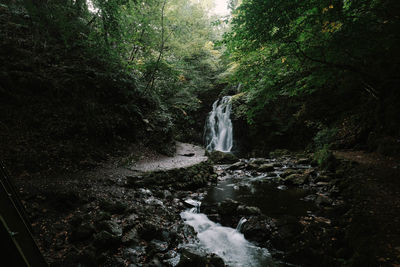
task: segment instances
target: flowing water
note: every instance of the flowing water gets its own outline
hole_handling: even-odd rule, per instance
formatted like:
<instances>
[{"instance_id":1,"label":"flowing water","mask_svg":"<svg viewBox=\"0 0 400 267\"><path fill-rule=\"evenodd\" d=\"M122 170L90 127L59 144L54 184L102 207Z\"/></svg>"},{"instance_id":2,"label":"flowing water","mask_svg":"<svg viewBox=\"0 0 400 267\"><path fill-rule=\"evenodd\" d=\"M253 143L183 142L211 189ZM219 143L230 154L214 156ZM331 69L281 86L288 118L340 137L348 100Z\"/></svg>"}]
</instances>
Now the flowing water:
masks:
<instances>
[{"instance_id":1,"label":"flowing water","mask_svg":"<svg viewBox=\"0 0 400 267\"><path fill-rule=\"evenodd\" d=\"M233 132L232 123L230 118L231 110L231 96L224 96L221 100L217 100L213 103L212 110L209 115L206 121L205 128L205 142L207 151L212 151L216 150L224 152L230 152L232 148L233 144Z\"/></svg>"},{"instance_id":2,"label":"flowing water","mask_svg":"<svg viewBox=\"0 0 400 267\"><path fill-rule=\"evenodd\" d=\"M222 258L227 266L252 266L256 267L261 266L274 266L273 262L267 249L258 247L247 241L241 233L234 229L229 227L225 227L211 221L205 214L199 213L193 213L189 211L181 212L181 216L185 221L185 222L194 228L197 233L197 236L199 240L199 246L206 249L207 252L214 253Z\"/></svg>"},{"instance_id":3,"label":"flowing water","mask_svg":"<svg viewBox=\"0 0 400 267\"><path fill-rule=\"evenodd\" d=\"M236 229L223 226L210 220L206 215L200 212L200 205L210 206L214 206L229 198L249 206L254 206L260 208L261 212L266 215L278 219L287 216L299 217L304 216L314 209L314 204L303 200L308 193L306 190L294 187L288 187L279 183L273 182L274 177L269 177L266 173L262 174L258 173L253 175L247 171L238 170L229 172L221 171L226 174L220 175L218 186L210 187L201 202L189 199L184 202L193 207L181 213L181 216L188 225L192 226L197 233L198 243L194 244L200 250L216 254L222 258L227 266L252 266L257 267L288 266L280 262L274 261L267 249L258 247L245 239L241 231L247 220L245 217L241 218L237 225ZM283 167L275 172L278 176L285 167ZM291 166L293 167L302 168L302 166Z\"/></svg>"}]
</instances>

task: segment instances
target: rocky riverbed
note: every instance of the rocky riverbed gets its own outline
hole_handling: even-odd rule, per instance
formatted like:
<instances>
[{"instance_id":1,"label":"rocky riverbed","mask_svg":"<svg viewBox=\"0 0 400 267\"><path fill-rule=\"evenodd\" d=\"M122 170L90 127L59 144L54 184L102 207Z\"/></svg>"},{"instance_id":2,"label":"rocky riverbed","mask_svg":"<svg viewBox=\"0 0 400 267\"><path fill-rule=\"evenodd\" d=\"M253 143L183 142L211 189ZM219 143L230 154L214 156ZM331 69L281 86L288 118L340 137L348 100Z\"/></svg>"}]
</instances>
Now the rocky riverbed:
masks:
<instances>
[{"instance_id":1,"label":"rocky riverbed","mask_svg":"<svg viewBox=\"0 0 400 267\"><path fill-rule=\"evenodd\" d=\"M266 158L238 159L231 155L211 154L210 158L225 165L204 161L184 167L141 171L132 170L132 165L124 166L111 163L89 172L84 172L55 180L32 180L20 187L20 193L31 220L35 236L41 249L51 266L147 266L224 266L223 260L211 251L194 249L189 245L198 242L194 229L183 221L180 214L189 207L187 199L202 201L201 211L214 222L234 229L243 216L248 221L241 226L244 237L255 245L268 250L277 266L343 266L354 260L355 248L349 241L350 234L354 232L353 220L355 211L347 195L342 193L348 188L346 174L358 165L351 160L335 160L335 168L326 172L316 167L311 154L277 151ZM265 201L267 195L272 195L273 200ZM216 191L219 198L211 197ZM265 194L260 199L254 196Z\"/></svg>"}]
</instances>

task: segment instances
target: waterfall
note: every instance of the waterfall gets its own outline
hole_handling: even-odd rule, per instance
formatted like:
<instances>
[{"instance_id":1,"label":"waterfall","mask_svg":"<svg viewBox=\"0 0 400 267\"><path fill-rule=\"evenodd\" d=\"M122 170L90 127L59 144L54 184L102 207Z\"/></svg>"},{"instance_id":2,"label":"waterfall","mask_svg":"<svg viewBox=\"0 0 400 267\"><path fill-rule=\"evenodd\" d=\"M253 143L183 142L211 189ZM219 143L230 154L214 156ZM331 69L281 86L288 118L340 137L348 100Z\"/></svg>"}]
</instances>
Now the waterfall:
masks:
<instances>
[{"instance_id":1,"label":"waterfall","mask_svg":"<svg viewBox=\"0 0 400 267\"><path fill-rule=\"evenodd\" d=\"M205 130L205 136L206 150L211 151L216 150L224 152L230 152L233 144L233 138L232 123L230 118L231 108L231 96L224 96L221 100L217 100L213 103L212 110L209 115L206 121Z\"/></svg>"},{"instance_id":2,"label":"waterfall","mask_svg":"<svg viewBox=\"0 0 400 267\"><path fill-rule=\"evenodd\" d=\"M241 232L243 225L243 224L247 222L247 219L243 217L242 217L239 222L236 228L236 231Z\"/></svg>"}]
</instances>

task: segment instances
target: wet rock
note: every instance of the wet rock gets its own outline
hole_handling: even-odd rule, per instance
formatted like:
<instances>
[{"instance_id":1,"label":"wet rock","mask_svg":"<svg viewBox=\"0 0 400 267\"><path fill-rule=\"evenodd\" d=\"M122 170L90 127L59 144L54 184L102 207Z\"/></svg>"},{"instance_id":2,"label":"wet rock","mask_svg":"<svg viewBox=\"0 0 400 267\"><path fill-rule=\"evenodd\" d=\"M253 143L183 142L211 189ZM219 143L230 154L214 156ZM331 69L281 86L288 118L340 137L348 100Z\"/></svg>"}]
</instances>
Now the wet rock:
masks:
<instances>
[{"instance_id":1,"label":"wet rock","mask_svg":"<svg viewBox=\"0 0 400 267\"><path fill-rule=\"evenodd\" d=\"M281 175L280 173L280 177L284 178L293 174L297 174L298 172L298 170L290 169L286 169Z\"/></svg>"},{"instance_id":2,"label":"wet rock","mask_svg":"<svg viewBox=\"0 0 400 267\"><path fill-rule=\"evenodd\" d=\"M101 231L101 232L95 235L94 234L94 238L93 245L98 249L111 249L117 247L121 242L120 238L106 231Z\"/></svg>"},{"instance_id":3,"label":"wet rock","mask_svg":"<svg viewBox=\"0 0 400 267\"><path fill-rule=\"evenodd\" d=\"M288 176L287 176L284 181L285 183L297 185L302 185L308 181L308 177L304 175L300 174L292 174Z\"/></svg>"},{"instance_id":4,"label":"wet rock","mask_svg":"<svg viewBox=\"0 0 400 267\"><path fill-rule=\"evenodd\" d=\"M154 239L161 239L162 237L162 232L161 225L158 225L152 222L145 222L138 230L139 236L143 239L147 241L150 241Z\"/></svg>"},{"instance_id":5,"label":"wet rock","mask_svg":"<svg viewBox=\"0 0 400 267\"><path fill-rule=\"evenodd\" d=\"M333 202L333 200L327 196L322 194L318 194L315 200L316 205L321 206L328 206L332 204Z\"/></svg>"},{"instance_id":6,"label":"wet rock","mask_svg":"<svg viewBox=\"0 0 400 267\"><path fill-rule=\"evenodd\" d=\"M103 200L100 201L100 206L104 211L109 212L113 214L121 214L127 209L127 205L125 203L118 201L115 202L103 199Z\"/></svg>"},{"instance_id":7,"label":"wet rock","mask_svg":"<svg viewBox=\"0 0 400 267\"><path fill-rule=\"evenodd\" d=\"M191 250L187 248L183 248L180 252L181 252L180 260L177 266L178 267L184 267L188 266L195 267L203 267L207 266L212 267L221 267L226 266L221 258L214 254L204 254L197 251Z\"/></svg>"},{"instance_id":8,"label":"wet rock","mask_svg":"<svg viewBox=\"0 0 400 267\"><path fill-rule=\"evenodd\" d=\"M274 167L272 163L265 163L267 164L263 164L257 168L258 171L263 172L269 172L274 171Z\"/></svg>"},{"instance_id":9,"label":"wet rock","mask_svg":"<svg viewBox=\"0 0 400 267\"><path fill-rule=\"evenodd\" d=\"M84 223L73 230L69 239L72 242L79 241L83 241L88 239L92 236L95 231L95 230L94 226L88 223Z\"/></svg>"},{"instance_id":10,"label":"wet rock","mask_svg":"<svg viewBox=\"0 0 400 267\"><path fill-rule=\"evenodd\" d=\"M308 158L301 158L297 160L296 163L297 164L302 165L306 165L310 164L311 160Z\"/></svg>"},{"instance_id":11,"label":"wet rock","mask_svg":"<svg viewBox=\"0 0 400 267\"><path fill-rule=\"evenodd\" d=\"M244 169L246 167L246 163L241 161L237 162L231 165L226 169L228 170L237 170Z\"/></svg>"},{"instance_id":12,"label":"wet rock","mask_svg":"<svg viewBox=\"0 0 400 267\"><path fill-rule=\"evenodd\" d=\"M118 236L122 236L122 227L117 222L113 221L101 221L103 222L99 222L96 226L97 229L105 231L110 233L113 235Z\"/></svg>"},{"instance_id":13,"label":"wet rock","mask_svg":"<svg viewBox=\"0 0 400 267\"><path fill-rule=\"evenodd\" d=\"M222 215L230 215L235 213L239 205L239 202L236 201L231 199L226 199L225 201L221 202L218 206L218 213Z\"/></svg>"},{"instance_id":14,"label":"wet rock","mask_svg":"<svg viewBox=\"0 0 400 267\"><path fill-rule=\"evenodd\" d=\"M212 162L219 164L230 164L234 163L238 161L238 158L234 155L231 153L227 153L219 151L213 151L209 153L209 157Z\"/></svg>"},{"instance_id":15,"label":"wet rock","mask_svg":"<svg viewBox=\"0 0 400 267\"><path fill-rule=\"evenodd\" d=\"M239 205L237 208L237 213L241 215L257 215L261 214L261 210L257 207L251 206Z\"/></svg>"},{"instance_id":16,"label":"wet rock","mask_svg":"<svg viewBox=\"0 0 400 267\"><path fill-rule=\"evenodd\" d=\"M265 242L269 239L273 229L272 222L271 220L267 218L263 218L260 216L256 216L248 219L248 220L244 225L241 232L243 233L246 239L253 241L260 242L260 243Z\"/></svg>"},{"instance_id":17,"label":"wet rock","mask_svg":"<svg viewBox=\"0 0 400 267\"><path fill-rule=\"evenodd\" d=\"M320 175L315 178L315 182L329 182L331 179L332 178L327 175Z\"/></svg>"},{"instance_id":18,"label":"wet rock","mask_svg":"<svg viewBox=\"0 0 400 267\"><path fill-rule=\"evenodd\" d=\"M168 243L166 242L155 239L150 242L151 249L155 250L157 252L166 252L168 249Z\"/></svg>"},{"instance_id":19,"label":"wet rock","mask_svg":"<svg viewBox=\"0 0 400 267\"><path fill-rule=\"evenodd\" d=\"M131 230L124 234L121 241L126 245L135 245L139 243L138 238L138 234L136 230L137 229L131 229Z\"/></svg>"},{"instance_id":20,"label":"wet rock","mask_svg":"<svg viewBox=\"0 0 400 267\"><path fill-rule=\"evenodd\" d=\"M124 219L122 223L123 228L123 232L124 230L125 232L130 229L134 227L137 223L136 220L138 219L138 215L134 214L129 215L127 218Z\"/></svg>"},{"instance_id":21,"label":"wet rock","mask_svg":"<svg viewBox=\"0 0 400 267\"><path fill-rule=\"evenodd\" d=\"M268 162L268 160L264 158L253 158L249 160L249 164L261 165Z\"/></svg>"}]
</instances>

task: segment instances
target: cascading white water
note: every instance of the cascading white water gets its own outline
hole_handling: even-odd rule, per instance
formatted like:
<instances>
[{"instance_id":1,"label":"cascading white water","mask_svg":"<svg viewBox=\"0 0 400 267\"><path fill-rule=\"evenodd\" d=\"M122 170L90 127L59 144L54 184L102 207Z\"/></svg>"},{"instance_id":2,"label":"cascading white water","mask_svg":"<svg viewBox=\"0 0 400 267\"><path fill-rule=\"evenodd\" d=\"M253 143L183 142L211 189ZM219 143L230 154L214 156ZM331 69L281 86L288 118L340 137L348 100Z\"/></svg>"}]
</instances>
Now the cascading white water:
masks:
<instances>
[{"instance_id":1,"label":"cascading white water","mask_svg":"<svg viewBox=\"0 0 400 267\"><path fill-rule=\"evenodd\" d=\"M243 234L232 228L222 226L213 222L204 214L195 212L194 208L190 211L185 211L181 213L181 217L185 220L185 223L193 227L197 234L199 241L199 246L207 251L207 252L216 254L222 258L227 266L240 267L244 266L255 267L269 267L276 266L271 257L267 249L258 247L249 242L245 239Z\"/></svg>"},{"instance_id":2,"label":"cascading white water","mask_svg":"<svg viewBox=\"0 0 400 267\"><path fill-rule=\"evenodd\" d=\"M208 151L212 151L216 150L224 152L230 152L232 148L233 142L233 130L232 123L230 118L231 110L231 96L225 96L220 100L218 100L213 103L212 110L209 115L206 121L205 130L205 138L206 148Z\"/></svg>"},{"instance_id":3,"label":"cascading white water","mask_svg":"<svg viewBox=\"0 0 400 267\"><path fill-rule=\"evenodd\" d=\"M245 222L246 224L247 220L247 219L243 217L242 217L239 222L236 228L236 231L241 232L242 228Z\"/></svg>"}]
</instances>

